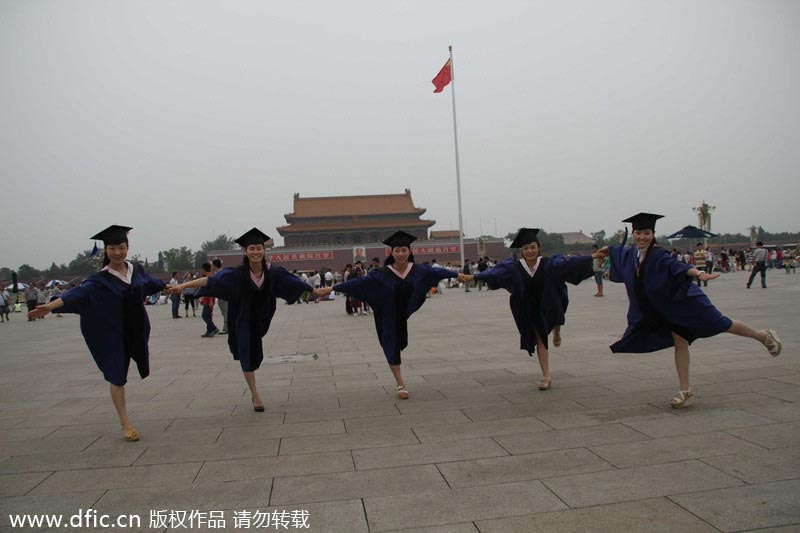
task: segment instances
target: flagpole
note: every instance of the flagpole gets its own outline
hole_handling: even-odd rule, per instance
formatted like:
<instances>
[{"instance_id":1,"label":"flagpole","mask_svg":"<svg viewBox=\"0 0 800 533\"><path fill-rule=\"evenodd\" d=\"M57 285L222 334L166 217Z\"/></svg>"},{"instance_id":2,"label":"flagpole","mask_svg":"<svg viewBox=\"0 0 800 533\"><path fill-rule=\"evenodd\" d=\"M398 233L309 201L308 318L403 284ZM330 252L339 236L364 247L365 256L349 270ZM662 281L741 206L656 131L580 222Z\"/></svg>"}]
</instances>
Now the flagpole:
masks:
<instances>
[{"instance_id":1,"label":"flagpole","mask_svg":"<svg viewBox=\"0 0 800 533\"><path fill-rule=\"evenodd\" d=\"M455 155L457 186L458 206L459 228L460 257L462 268L462 272L465 261L464 250L463 216L462 211L461 184L460 181L460 168L457 131L456 109L455 96L455 81L453 55L452 45L448 46L450 58L451 89L453 112L454 133Z\"/></svg>"}]
</instances>

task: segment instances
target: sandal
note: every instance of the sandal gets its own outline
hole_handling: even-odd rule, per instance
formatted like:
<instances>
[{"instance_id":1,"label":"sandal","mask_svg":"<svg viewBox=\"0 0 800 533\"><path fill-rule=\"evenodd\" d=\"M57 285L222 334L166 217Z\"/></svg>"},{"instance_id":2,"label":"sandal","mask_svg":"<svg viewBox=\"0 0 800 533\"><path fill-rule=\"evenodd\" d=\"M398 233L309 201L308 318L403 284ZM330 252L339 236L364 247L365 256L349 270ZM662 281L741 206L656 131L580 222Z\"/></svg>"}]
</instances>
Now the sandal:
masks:
<instances>
[{"instance_id":1,"label":"sandal","mask_svg":"<svg viewBox=\"0 0 800 533\"><path fill-rule=\"evenodd\" d=\"M401 399L408 399L409 397L409 393L405 387L404 385L399 385L397 386L398 398Z\"/></svg>"},{"instance_id":2,"label":"sandal","mask_svg":"<svg viewBox=\"0 0 800 533\"><path fill-rule=\"evenodd\" d=\"M769 352L772 357L777 357L781 353L782 349L782 344L777 335L777 332L774 330L764 330L766 337L763 345L767 348Z\"/></svg>"},{"instance_id":3,"label":"sandal","mask_svg":"<svg viewBox=\"0 0 800 533\"><path fill-rule=\"evenodd\" d=\"M253 405L254 411L257 412L263 412L265 411L265 407L262 403L262 405L256 405L252 399L251 398L251 402Z\"/></svg>"},{"instance_id":4,"label":"sandal","mask_svg":"<svg viewBox=\"0 0 800 533\"><path fill-rule=\"evenodd\" d=\"M543 377L540 382L537 388L541 391L545 391L550 389L551 385L551 378L549 377Z\"/></svg>"},{"instance_id":5,"label":"sandal","mask_svg":"<svg viewBox=\"0 0 800 533\"><path fill-rule=\"evenodd\" d=\"M131 428L127 430L123 429L123 433L125 441L134 442L140 440L140 436L135 428Z\"/></svg>"},{"instance_id":6,"label":"sandal","mask_svg":"<svg viewBox=\"0 0 800 533\"><path fill-rule=\"evenodd\" d=\"M561 338L559 335L558 337L554 336L552 342L554 347L558 348L561 344Z\"/></svg>"},{"instance_id":7,"label":"sandal","mask_svg":"<svg viewBox=\"0 0 800 533\"><path fill-rule=\"evenodd\" d=\"M688 390L679 390L678 395L673 398L670 403L671 407L675 409L678 409L686 407L689 405L689 401L693 396L691 389L690 387Z\"/></svg>"}]
</instances>

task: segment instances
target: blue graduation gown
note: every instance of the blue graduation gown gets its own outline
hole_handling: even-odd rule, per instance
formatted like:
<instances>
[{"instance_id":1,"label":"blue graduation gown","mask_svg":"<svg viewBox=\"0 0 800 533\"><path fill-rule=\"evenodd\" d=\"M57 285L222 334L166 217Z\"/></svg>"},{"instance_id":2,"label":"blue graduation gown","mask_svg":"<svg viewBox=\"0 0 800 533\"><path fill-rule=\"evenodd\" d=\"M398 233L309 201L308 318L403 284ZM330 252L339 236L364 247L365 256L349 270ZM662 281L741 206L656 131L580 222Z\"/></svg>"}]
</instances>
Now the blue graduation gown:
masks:
<instances>
[{"instance_id":1,"label":"blue graduation gown","mask_svg":"<svg viewBox=\"0 0 800 533\"><path fill-rule=\"evenodd\" d=\"M106 381L119 386L125 385L130 359L135 360L141 378L149 376L149 346L150 323L143 302L146 297L164 289L164 283L146 273L140 264L133 264L133 273L130 286L106 273L93 274L80 285L65 292L60 296L65 305L57 311L61 313L75 313L80 315L80 327L86 343L98 367L102 372ZM126 308L136 315L126 316Z\"/></svg>"},{"instance_id":2,"label":"blue graduation gown","mask_svg":"<svg viewBox=\"0 0 800 533\"><path fill-rule=\"evenodd\" d=\"M443 279L457 277L457 272L442 268L436 268L414 263L409 273L403 281L387 267L373 269L365 276L336 285L335 290L346 294L369 304L372 310L379 341L389 365L401 365L400 353L407 345L407 319L425 303L427 293Z\"/></svg>"},{"instance_id":3,"label":"blue graduation gown","mask_svg":"<svg viewBox=\"0 0 800 533\"><path fill-rule=\"evenodd\" d=\"M638 283L640 287L637 295L637 282L638 256L636 247L609 247L611 263L609 278L611 282L624 282L629 300L629 307L627 318L628 326L622 338L611 346L612 352L639 353L652 352L674 346L673 331L691 343L698 338L710 337L730 329L732 322L715 308L703 291L692 282L693 278L686 274L691 266L677 261L669 252L655 245L646 257Z\"/></svg>"},{"instance_id":4,"label":"blue graduation gown","mask_svg":"<svg viewBox=\"0 0 800 533\"><path fill-rule=\"evenodd\" d=\"M548 336L554 327L564 324L568 300L566 282L576 285L583 280L593 276L592 261L591 256L585 255L568 258L561 254L557 254L550 257L543 257L534 277L541 276L541 296L538 302L530 300L530 293L526 289L526 277L531 278L518 263L521 259L506 259L488 270L475 276L475 280L487 282L490 289L505 289L510 292L510 307L520 335L520 349L526 350L531 356L535 351L537 334L547 348Z\"/></svg>"},{"instance_id":5,"label":"blue graduation gown","mask_svg":"<svg viewBox=\"0 0 800 533\"><path fill-rule=\"evenodd\" d=\"M250 271L246 265L240 265L236 267L224 269L209 277L206 287L200 289L200 295L220 298L228 302L228 345L234 359L239 361L243 372L257 371L263 359L262 339L268 331L276 309L276 296L293 303L305 292L310 292L314 289L282 267L272 266L266 271L264 283L258 289L250 278Z\"/></svg>"}]
</instances>

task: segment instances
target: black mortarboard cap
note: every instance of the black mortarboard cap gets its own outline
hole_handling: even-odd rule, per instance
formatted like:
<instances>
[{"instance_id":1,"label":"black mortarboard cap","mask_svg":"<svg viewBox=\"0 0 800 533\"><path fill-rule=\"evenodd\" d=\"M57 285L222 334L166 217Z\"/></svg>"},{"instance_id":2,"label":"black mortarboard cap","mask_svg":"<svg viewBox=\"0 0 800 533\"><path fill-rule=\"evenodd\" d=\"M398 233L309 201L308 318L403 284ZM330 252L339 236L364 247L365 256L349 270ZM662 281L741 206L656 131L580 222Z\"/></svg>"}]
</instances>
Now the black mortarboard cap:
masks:
<instances>
[{"instance_id":1,"label":"black mortarboard cap","mask_svg":"<svg viewBox=\"0 0 800 533\"><path fill-rule=\"evenodd\" d=\"M258 229L254 227L235 240L235 242L244 248L250 245L259 244L263 245L266 241L270 240L270 237Z\"/></svg>"},{"instance_id":2,"label":"black mortarboard cap","mask_svg":"<svg viewBox=\"0 0 800 533\"><path fill-rule=\"evenodd\" d=\"M662 215L641 212L633 216L623 220L623 222L627 222L632 224L633 230L644 230L648 229L655 230L655 225L657 220L665 216Z\"/></svg>"},{"instance_id":3,"label":"black mortarboard cap","mask_svg":"<svg viewBox=\"0 0 800 533\"><path fill-rule=\"evenodd\" d=\"M401 230L396 232L382 242L391 248L400 247L410 247L410 244L418 238L414 236Z\"/></svg>"},{"instance_id":4,"label":"black mortarboard cap","mask_svg":"<svg viewBox=\"0 0 800 533\"><path fill-rule=\"evenodd\" d=\"M537 236L540 230L541 229L535 228L520 228L520 229L510 246L510 248L520 248L524 245L529 244L533 242L538 242L538 238Z\"/></svg>"},{"instance_id":5,"label":"black mortarboard cap","mask_svg":"<svg viewBox=\"0 0 800 533\"><path fill-rule=\"evenodd\" d=\"M119 225L111 225L90 238L94 240L102 240L105 245L116 245L127 241L127 233L133 228Z\"/></svg>"}]
</instances>

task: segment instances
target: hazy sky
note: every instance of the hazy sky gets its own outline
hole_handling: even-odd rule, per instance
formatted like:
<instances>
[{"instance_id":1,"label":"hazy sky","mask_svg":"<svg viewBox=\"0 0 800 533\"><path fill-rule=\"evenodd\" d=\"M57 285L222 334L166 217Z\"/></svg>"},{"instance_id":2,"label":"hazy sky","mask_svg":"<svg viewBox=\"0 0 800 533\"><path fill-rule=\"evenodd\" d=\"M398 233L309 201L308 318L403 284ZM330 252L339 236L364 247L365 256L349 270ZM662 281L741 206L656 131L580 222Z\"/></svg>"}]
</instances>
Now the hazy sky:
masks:
<instances>
[{"instance_id":1,"label":"hazy sky","mask_svg":"<svg viewBox=\"0 0 800 533\"><path fill-rule=\"evenodd\" d=\"M401 193L406 187L438 231L458 227L450 87L435 95L430 81L448 58L447 45L454 45L457 114L466 234L506 233L524 225L558 232L616 230L620 219L642 210L666 214L658 229L667 233L697 220L691 208L703 200L716 206L711 229L722 232L744 232L752 223L773 231L800 231L800 2L795 0L641 1L301 1L74 1L0 0L0 189L4 206L0 231L0 267L67 262L92 245L88 237L111 223L131 225L131 251L154 260L158 250L186 244L193 249L222 232L235 235L255 225L281 241L275 229L292 209L292 193L308 196Z\"/></svg>"}]
</instances>

